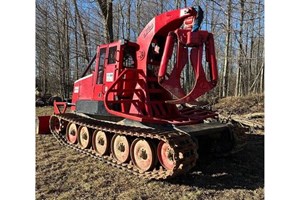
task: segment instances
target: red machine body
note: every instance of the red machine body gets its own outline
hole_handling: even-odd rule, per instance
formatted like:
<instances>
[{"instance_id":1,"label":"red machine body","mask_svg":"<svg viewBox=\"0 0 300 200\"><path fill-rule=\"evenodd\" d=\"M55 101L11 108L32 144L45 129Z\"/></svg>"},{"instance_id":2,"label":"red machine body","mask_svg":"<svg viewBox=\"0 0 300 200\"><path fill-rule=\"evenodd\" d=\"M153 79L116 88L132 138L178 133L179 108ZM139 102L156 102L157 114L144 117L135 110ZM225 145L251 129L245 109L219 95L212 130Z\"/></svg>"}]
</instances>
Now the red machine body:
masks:
<instances>
[{"instance_id":1,"label":"red machine body","mask_svg":"<svg viewBox=\"0 0 300 200\"><path fill-rule=\"evenodd\" d=\"M197 104L197 98L215 87L218 79L217 66L215 55L213 35L205 31L198 30L199 20L197 11L193 8L185 8L164 13L153 18L146 26L140 34L136 42L121 40L108 44L98 45L96 54L86 68L81 78L74 83L71 109L76 112L66 112L67 102L54 102L54 112L49 121L49 128L54 137L63 144L100 160L110 165L147 179L167 179L187 172L195 166L200 155L212 153L217 154L229 153L235 146L234 136L229 126L212 120L204 120L218 116L215 112L201 107L186 107L185 103ZM192 69L194 77L189 77L195 81L192 89L188 90L182 85L183 73L188 66ZM204 62L208 69L204 71ZM199 7L199 12L203 12Z\"/></svg>"},{"instance_id":2,"label":"red machine body","mask_svg":"<svg viewBox=\"0 0 300 200\"><path fill-rule=\"evenodd\" d=\"M202 122L206 118L215 116L215 113L205 110L190 108L179 110L176 104L195 103L197 98L213 88L216 85L218 76L214 47L213 35L205 31L198 31L192 32L190 26L197 13L193 8L185 8L164 13L153 18L146 26L140 34L136 43L122 40L117 41L109 44L99 45L97 48L97 53L81 78L74 83L72 102L73 103L72 110L88 114L97 115L106 115L108 114L142 122L181 124L189 124ZM185 92L180 79L183 69L189 62L194 71L194 76L195 83L191 91ZM204 56L209 67L208 74L205 73L202 62ZM93 67L93 72L87 76L87 72ZM172 58L176 60L175 63L169 62Z\"/></svg>"}]
</instances>

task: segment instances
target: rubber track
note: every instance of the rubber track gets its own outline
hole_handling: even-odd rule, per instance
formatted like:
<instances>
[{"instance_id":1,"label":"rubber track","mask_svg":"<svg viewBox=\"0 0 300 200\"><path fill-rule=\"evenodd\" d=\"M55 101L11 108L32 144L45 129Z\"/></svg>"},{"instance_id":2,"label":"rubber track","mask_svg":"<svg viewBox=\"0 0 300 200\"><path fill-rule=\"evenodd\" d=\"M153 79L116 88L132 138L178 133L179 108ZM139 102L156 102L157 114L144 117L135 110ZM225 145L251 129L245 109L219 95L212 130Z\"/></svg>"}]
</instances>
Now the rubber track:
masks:
<instances>
[{"instance_id":1,"label":"rubber track","mask_svg":"<svg viewBox=\"0 0 300 200\"><path fill-rule=\"evenodd\" d=\"M130 163L119 163L111 156L101 156L91 149L83 149L76 145L68 143L65 137L65 132L59 131L51 130L51 123L50 125L50 129L55 138L62 144L67 146L80 152L95 158L103 162L104 163L130 173L146 179L168 179L187 172L196 165L196 162L198 158L196 143L192 140L191 136L185 133L177 131L162 131L150 129L134 127L116 124L85 117L71 113L65 113L63 114L55 114L50 117L57 117L63 125L63 127L67 127L67 123L71 122L81 126L85 126L94 130L100 130L106 132L140 138L144 138L150 140L154 139L168 143L174 151L175 167L171 170L167 170L162 167L156 168L152 171L142 172Z\"/></svg>"}]
</instances>

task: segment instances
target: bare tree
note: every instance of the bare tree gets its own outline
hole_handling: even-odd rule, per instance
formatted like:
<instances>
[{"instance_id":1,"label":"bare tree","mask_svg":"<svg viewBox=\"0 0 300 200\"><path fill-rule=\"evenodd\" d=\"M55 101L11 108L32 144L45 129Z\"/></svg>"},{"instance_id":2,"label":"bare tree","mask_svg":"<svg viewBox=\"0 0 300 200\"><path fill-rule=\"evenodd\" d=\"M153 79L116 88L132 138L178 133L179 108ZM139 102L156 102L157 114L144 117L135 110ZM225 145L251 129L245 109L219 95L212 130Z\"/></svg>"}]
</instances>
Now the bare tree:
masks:
<instances>
[{"instance_id":1,"label":"bare tree","mask_svg":"<svg viewBox=\"0 0 300 200\"><path fill-rule=\"evenodd\" d=\"M112 5L112 0L97 0L98 3L101 11L104 17L105 31L106 41L107 43L112 42L113 42L114 38L113 33L113 24Z\"/></svg>"},{"instance_id":2,"label":"bare tree","mask_svg":"<svg viewBox=\"0 0 300 200\"><path fill-rule=\"evenodd\" d=\"M245 13L244 6L245 4L244 0L240 0L240 20L239 24L240 28L238 38L239 42L238 40L239 47L238 64L236 78L235 92L235 96L239 96L241 93L241 70L244 64L243 61L243 52L244 54L243 45L243 35L244 17Z\"/></svg>"},{"instance_id":3,"label":"bare tree","mask_svg":"<svg viewBox=\"0 0 300 200\"><path fill-rule=\"evenodd\" d=\"M89 62L89 53L88 48L87 35L87 31L86 33L85 29L81 15L80 15L76 0L73 0L74 8L75 6L76 17L78 17L78 19L80 27L81 32L83 39L84 44L85 56L86 61Z\"/></svg>"},{"instance_id":4,"label":"bare tree","mask_svg":"<svg viewBox=\"0 0 300 200\"><path fill-rule=\"evenodd\" d=\"M141 11L142 1L140 0L136 0L136 11L137 25L137 29L139 33L141 30Z\"/></svg>"},{"instance_id":5,"label":"bare tree","mask_svg":"<svg viewBox=\"0 0 300 200\"><path fill-rule=\"evenodd\" d=\"M126 29L127 35L127 39L130 40L130 36L131 28L130 24L132 23L130 22L131 16L131 1L129 0L127 0L127 16L126 27L127 31Z\"/></svg>"},{"instance_id":6,"label":"bare tree","mask_svg":"<svg viewBox=\"0 0 300 200\"><path fill-rule=\"evenodd\" d=\"M227 15L225 31L226 31L225 51L224 60L223 74L222 81L222 97L226 97L228 93L228 86L229 80L228 82L229 72L229 56L230 48L231 24L232 0L227 0Z\"/></svg>"}]
</instances>

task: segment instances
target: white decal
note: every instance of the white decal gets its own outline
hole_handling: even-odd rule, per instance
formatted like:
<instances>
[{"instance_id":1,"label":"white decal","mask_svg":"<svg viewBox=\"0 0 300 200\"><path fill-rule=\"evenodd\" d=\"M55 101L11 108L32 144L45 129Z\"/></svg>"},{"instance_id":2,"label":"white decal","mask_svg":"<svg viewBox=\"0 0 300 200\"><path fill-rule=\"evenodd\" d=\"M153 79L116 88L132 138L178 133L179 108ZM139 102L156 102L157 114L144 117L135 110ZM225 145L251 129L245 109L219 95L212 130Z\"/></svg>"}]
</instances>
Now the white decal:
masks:
<instances>
[{"instance_id":1,"label":"white decal","mask_svg":"<svg viewBox=\"0 0 300 200\"><path fill-rule=\"evenodd\" d=\"M149 33L150 32L153 30L154 30L155 25L155 21L153 18L146 26L146 28L144 30L143 35L144 39Z\"/></svg>"},{"instance_id":2,"label":"white decal","mask_svg":"<svg viewBox=\"0 0 300 200\"><path fill-rule=\"evenodd\" d=\"M114 77L114 73L106 73L106 82L113 82Z\"/></svg>"},{"instance_id":3,"label":"white decal","mask_svg":"<svg viewBox=\"0 0 300 200\"><path fill-rule=\"evenodd\" d=\"M75 86L77 87L74 87L74 91L72 92L77 93L79 92L79 86Z\"/></svg>"}]
</instances>

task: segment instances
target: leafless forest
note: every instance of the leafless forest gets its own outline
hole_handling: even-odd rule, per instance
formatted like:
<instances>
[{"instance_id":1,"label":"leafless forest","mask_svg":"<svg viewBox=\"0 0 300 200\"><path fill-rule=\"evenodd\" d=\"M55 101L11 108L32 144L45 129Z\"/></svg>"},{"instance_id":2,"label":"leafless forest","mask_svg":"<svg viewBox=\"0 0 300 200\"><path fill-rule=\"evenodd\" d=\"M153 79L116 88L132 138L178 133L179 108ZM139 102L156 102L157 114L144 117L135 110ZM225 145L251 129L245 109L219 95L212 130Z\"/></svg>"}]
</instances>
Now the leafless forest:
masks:
<instances>
[{"instance_id":1,"label":"leafless forest","mask_svg":"<svg viewBox=\"0 0 300 200\"><path fill-rule=\"evenodd\" d=\"M146 1L136 0L132 1L128 0L99 0L95 1L85 0L36 0L36 89L43 94L49 93L69 98L71 93L73 81L79 78L84 68L95 53L97 45L120 39L128 39L134 41L145 26L154 16L166 11L185 7L201 5L205 15L201 28L214 33L220 81L217 87L206 96L218 97L235 96L245 96L251 94L264 94L264 0L231 0L217 1L213 0L207 1L188 1L170 0L160 1L154 0ZM187 78L184 84L188 87L193 83ZM188 78L189 72L186 72Z\"/></svg>"}]
</instances>

